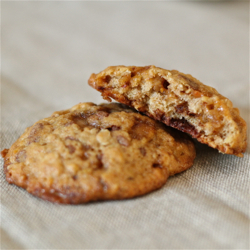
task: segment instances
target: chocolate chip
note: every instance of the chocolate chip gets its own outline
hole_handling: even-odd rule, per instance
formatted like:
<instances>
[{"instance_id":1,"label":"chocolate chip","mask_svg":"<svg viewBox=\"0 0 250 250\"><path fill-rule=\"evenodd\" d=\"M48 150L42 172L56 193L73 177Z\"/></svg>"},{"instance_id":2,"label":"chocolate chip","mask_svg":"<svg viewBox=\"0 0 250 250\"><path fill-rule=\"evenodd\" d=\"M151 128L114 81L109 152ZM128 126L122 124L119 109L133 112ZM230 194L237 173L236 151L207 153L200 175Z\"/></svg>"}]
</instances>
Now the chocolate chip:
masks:
<instances>
[{"instance_id":1,"label":"chocolate chip","mask_svg":"<svg viewBox=\"0 0 250 250\"><path fill-rule=\"evenodd\" d=\"M137 74L135 72L131 72L131 77L133 77Z\"/></svg>"},{"instance_id":2,"label":"chocolate chip","mask_svg":"<svg viewBox=\"0 0 250 250\"><path fill-rule=\"evenodd\" d=\"M163 82L163 87L166 89L168 89L168 87L170 84L165 78Z\"/></svg>"},{"instance_id":3,"label":"chocolate chip","mask_svg":"<svg viewBox=\"0 0 250 250\"><path fill-rule=\"evenodd\" d=\"M41 123L38 123L34 125L31 130L29 135L30 137L36 134L37 134L38 130L40 130L45 126Z\"/></svg>"},{"instance_id":4,"label":"chocolate chip","mask_svg":"<svg viewBox=\"0 0 250 250\"><path fill-rule=\"evenodd\" d=\"M180 104L175 107L177 113L188 114L189 112L188 108L188 104L189 103L185 102L181 104Z\"/></svg>"},{"instance_id":5,"label":"chocolate chip","mask_svg":"<svg viewBox=\"0 0 250 250\"><path fill-rule=\"evenodd\" d=\"M103 155L104 154L101 153L97 154L97 164L96 169L103 169L104 165L102 161L103 157Z\"/></svg>"},{"instance_id":6,"label":"chocolate chip","mask_svg":"<svg viewBox=\"0 0 250 250\"><path fill-rule=\"evenodd\" d=\"M100 161L102 161L103 155L102 153L98 154L97 155L97 159Z\"/></svg>"},{"instance_id":7,"label":"chocolate chip","mask_svg":"<svg viewBox=\"0 0 250 250\"><path fill-rule=\"evenodd\" d=\"M94 114L96 113L92 111L86 111L88 112L80 113L80 115L83 119L84 117L84 119L89 117L93 115Z\"/></svg>"},{"instance_id":8,"label":"chocolate chip","mask_svg":"<svg viewBox=\"0 0 250 250\"><path fill-rule=\"evenodd\" d=\"M199 90L199 85L195 82L187 77L188 76L180 75L178 77L186 80L190 87L195 90Z\"/></svg>"},{"instance_id":9,"label":"chocolate chip","mask_svg":"<svg viewBox=\"0 0 250 250\"><path fill-rule=\"evenodd\" d=\"M29 135L27 139L28 139L28 144L30 144L34 142L39 142L40 138L40 136L36 135L40 132L39 131L43 129L44 125L45 124L39 123L36 124L32 127Z\"/></svg>"},{"instance_id":10,"label":"chocolate chip","mask_svg":"<svg viewBox=\"0 0 250 250\"><path fill-rule=\"evenodd\" d=\"M83 152L81 156L79 157L83 160L87 160L88 159L90 155L88 151L92 149L93 148L89 145L83 144L81 146L82 148L81 149Z\"/></svg>"},{"instance_id":11,"label":"chocolate chip","mask_svg":"<svg viewBox=\"0 0 250 250\"><path fill-rule=\"evenodd\" d=\"M84 161L88 159L89 158L89 154L86 152L84 152L81 156L80 154L80 159L82 159Z\"/></svg>"},{"instance_id":12,"label":"chocolate chip","mask_svg":"<svg viewBox=\"0 0 250 250\"><path fill-rule=\"evenodd\" d=\"M120 135L116 137L118 138L117 139L118 143L122 145L127 147L128 145L129 147L129 141L124 137Z\"/></svg>"},{"instance_id":13,"label":"chocolate chip","mask_svg":"<svg viewBox=\"0 0 250 250\"><path fill-rule=\"evenodd\" d=\"M144 113L142 112L146 112L148 109L148 107L146 106L142 106L144 107L140 107L139 106L138 111ZM143 114L142 113L142 115L143 115Z\"/></svg>"},{"instance_id":14,"label":"chocolate chip","mask_svg":"<svg viewBox=\"0 0 250 250\"><path fill-rule=\"evenodd\" d=\"M97 90L99 91L103 91L105 88L101 86L97 86Z\"/></svg>"},{"instance_id":15,"label":"chocolate chip","mask_svg":"<svg viewBox=\"0 0 250 250\"><path fill-rule=\"evenodd\" d=\"M199 133L194 126L190 124L187 120L183 118L181 119L172 119L168 117L163 117L162 120L164 123L172 127L177 128L177 129L190 134L194 137L197 138L199 135Z\"/></svg>"},{"instance_id":16,"label":"chocolate chip","mask_svg":"<svg viewBox=\"0 0 250 250\"><path fill-rule=\"evenodd\" d=\"M162 168L162 165L157 163L155 163L151 166L154 168Z\"/></svg>"},{"instance_id":17,"label":"chocolate chip","mask_svg":"<svg viewBox=\"0 0 250 250\"><path fill-rule=\"evenodd\" d=\"M84 118L86 118L86 114L82 113L84 114L80 114L74 115L72 117L73 122L79 126L81 128L87 126L88 124L87 120Z\"/></svg>"},{"instance_id":18,"label":"chocolate chip","mask_svg":"<svg viewBox=\"0 0 250 250\"><path fill-rule=\"evenodd\" d=\"M70 154L74 153L76 149L75 148L73 145L66 145L66 146L68 149Z\"/></svg>"},{"instance_id":19,"label":"chocolate chip","mask_svg":"<svg viewBox=\"0 0 250 250\"><path fill-rule=\"evenodd\" d=\"M214 105L213 104L209 104L208 106L207 104L207 109L211 110L214 109Z\"/></svg>"},{"instance_id":20,"label":"chocolate chip","mask_svg":"<svg viewBox=\"0 0 250 250\"><path fill-rule=\"evenodd\" d=\"M154 112L156 119L161 120L164 115L164 112L158 109L157 108Z\"/></svg>"},{"instance_id":21,"label":"chocolate chip","mask_svg":"<svg viewBox=\"0 0 250 250\"><path fill-rule=\"evenodd\" d=\"M112 127L106 128L110 131L116 131L122 129L118 126L114 125L110 126Z\"/></svg>"},{"instance_id":22,"label":"chocolate chip","mask_svg":"<svg viewBox=\"0 0 250 250\"><path fill-rule=\"evenodd\" d=\"M97 111L96 115L100 118L107 117L109 116L109 113L105 111Z\"/></svg>"},{"instance_id":23,"label":"chocolate chip","mask_svg":"<svg viewBox=\"0 0 250 250\"><path fill-rule=\"evenodd\" d=\"M20 150L16 156L16 158L15 158L18 163L23 162L25 161L26 157L26 151L25 150L21 150L21 152Z\"/></svg>"},{"instance_id":24,"label":"chocolate chip","mask_svg":"<svg viewBox=\"0 0 250 250\"><path fill-rule=\"evenodd\" d=\"M70 121L64 124L65 127L69 126L73 124L73 121Z\"/></svg>"},{"instance_id":25,"label":"chocolate chip","mask_svg":"<svg viewBox=\"0 0 250 250\"><path fill-rule=\"evenodd\" d=\"M145 148L141 147L143 148L140 148L140 152L144 157L146 155L146 151Z\"/></svg>"},{"instance_id":26,"label":"chocolate chip","mask_svg":"<svg viewBox=\"0 0 250 250\"><path fill-rule=\"evenodd\" d=\"M145 137L149 139L150 137L151 139L153 135L154 137L155 131L154 123L150 121L135 121L135 125L132 128L130 132L130 134L133 139L140 140Z\"/></svg>"},{"instance_id":27,"label":"chocolate chip","mask_svg":"<svg viewBox=\"0 0 250 250\"><path fill-rule=\"evenodd\" d=\"M34 136L30 136L26 139L28 139L28 145L34 142L39 142L40 138L40 136L38 136L32 135Z\"/></svg>"},{"instance_id":28,"label":"chocolate chip","mask_svg":"<svg viewBox=\"0 0 250 250\"><path fill-rule=\"evenodd\" d=\"M105 76L104 81L107 83L109 83L111 79L111 77L112 76L109 75Z\"/></svg>"}]
</instances>

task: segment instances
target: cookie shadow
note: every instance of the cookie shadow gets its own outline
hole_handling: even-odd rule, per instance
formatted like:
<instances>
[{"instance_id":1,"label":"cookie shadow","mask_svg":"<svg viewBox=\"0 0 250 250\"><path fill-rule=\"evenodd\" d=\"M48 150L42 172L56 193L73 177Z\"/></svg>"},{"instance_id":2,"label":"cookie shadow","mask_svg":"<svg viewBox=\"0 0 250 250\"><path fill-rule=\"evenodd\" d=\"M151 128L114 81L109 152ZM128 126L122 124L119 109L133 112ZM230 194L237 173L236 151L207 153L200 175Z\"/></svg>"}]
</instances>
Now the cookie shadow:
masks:
<instances>
[{"instance_id":1,"label":"cookie shadow","mask_svg":"<svg viewBox=\"0 0 250 250\"><path fill-rule=\"evenodd\" d=\"M194 162L194 169L199 169L204 171L207 172L217 171L218 172L223 173L227 172L228 173L232 172L232 168L235 171L239 170L242 168L242 164L246 163L247 158L249 158L249 146L244 154L243 158L238 156L220 153L217 149L212 148L205 144L200 143L196 140L194 140L196 151L196 158Z\"/></svg>"}]
</instances>

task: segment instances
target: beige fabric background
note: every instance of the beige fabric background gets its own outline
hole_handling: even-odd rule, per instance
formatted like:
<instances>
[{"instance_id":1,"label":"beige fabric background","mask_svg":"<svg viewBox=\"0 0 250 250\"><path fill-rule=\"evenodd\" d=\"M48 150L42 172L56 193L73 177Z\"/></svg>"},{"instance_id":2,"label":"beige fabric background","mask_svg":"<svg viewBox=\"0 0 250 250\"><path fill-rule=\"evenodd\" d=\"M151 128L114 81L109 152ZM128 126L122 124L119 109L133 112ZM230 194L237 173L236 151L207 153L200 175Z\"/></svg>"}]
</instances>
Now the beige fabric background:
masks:
<instances>
[{"instance_id":1,"label":"beige fabric background","mask_svg":"<svg viewBox=\"0 0 250 250\"><path fill-rule=\"evenodd\" d=\"M162 1L142 2L129 2L99 1L94 2L30 1L1 1L2 24L1 39L2 44L1 111L1 149L10 147L26 127L58 110L68 108L80 102L92 101L98 103L102 102L99 93L87 86L87 80L92 72L98 72L110 65L154 65L169 69L175 69L191 74L206 84L214 87L221 93L231 99L249 125L249 5L248 1L204 2L193 1L167 2ZM152 249L249 249L249 213L250 187L249 182L250 156L249 147L243 158L220 154L215 150L197 142L197 157L191 169L170 179L162 189L140 198L123 201L99 202L79 206L56 205L39 199L12 185L8 185L4 177L1 161L1 249L8 249Z\"/></svg>"}]
</instances>

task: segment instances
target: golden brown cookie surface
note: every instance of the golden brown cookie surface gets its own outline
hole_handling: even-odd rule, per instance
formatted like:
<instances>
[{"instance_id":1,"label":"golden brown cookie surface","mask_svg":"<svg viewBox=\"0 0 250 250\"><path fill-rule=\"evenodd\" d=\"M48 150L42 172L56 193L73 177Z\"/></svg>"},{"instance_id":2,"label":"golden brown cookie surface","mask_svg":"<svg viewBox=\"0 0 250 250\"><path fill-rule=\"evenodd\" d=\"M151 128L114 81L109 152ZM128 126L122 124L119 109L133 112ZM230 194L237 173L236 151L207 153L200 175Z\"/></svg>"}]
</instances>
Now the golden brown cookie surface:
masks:
<instances>
[{"instance_id":1,"label":"golden brown cookie surface","mask_svg":"<svg viewBox=\"0 0 250 250\"><path fill-rule=\"evenodd\" d=\"M163 122L166 124L188 133L201 142L207 144L223 153L232 154L242 157L247 145L246 134L246 122L240 117L239 110L233 106L231 101L218 93L214 88L205 85L190 75L184 74L175 70L170 71L153 66L142 67L128 66L112 66L97 74L92 74L89 80L89 84L102 93L104 99L111 100L111 98L130 106L146 114L155 119Z\"/></svg>"},{"instance_id":2,"label":"golden brown cookie surface","mask_svg":"<svg viewBox=\"0 0 250 250\"><path fill-rule=\"evenodd\" d=\"M142 195L159 188L164 184L169 176L183 171L192 166L195 155L194 145L190 138L184 134L168 127L121 104L108 104L96 105L92 103L81 103L67 110L56 112L50 117L43 119L26 129L23 135L7 150L1 151L5 161L4 167L7 181L23 188L34 195L53 202L75 204L98 200L123 199Z\"/></svg>"}]
</instances>

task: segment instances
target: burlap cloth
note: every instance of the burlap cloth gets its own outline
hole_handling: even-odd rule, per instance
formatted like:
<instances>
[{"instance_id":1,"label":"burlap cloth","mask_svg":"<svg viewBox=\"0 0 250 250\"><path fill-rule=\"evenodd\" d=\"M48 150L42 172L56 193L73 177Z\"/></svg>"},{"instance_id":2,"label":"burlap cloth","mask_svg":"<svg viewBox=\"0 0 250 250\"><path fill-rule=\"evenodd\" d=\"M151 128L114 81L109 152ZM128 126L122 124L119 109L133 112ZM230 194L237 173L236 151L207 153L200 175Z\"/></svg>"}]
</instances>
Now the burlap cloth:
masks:
<instances>
[{"instance_id":1,"label":"burlap cloth","mask_svg":"<svg viewBox=\"0 0 250 250\"><path fill-rule=\"evenodd\" d=\"M169 69L177 69L183 72L192 74L206 84L215 87L218 91L232 100L249 124L249 52L249 1L207 2L73 2L52 1L44 2L1 2L2 25L2 54L1 149L10 147L26 127L58 110L69 108L77 103L91 101L97 103L102 102L101 95L86 84L91 72L98 72L110 65L154 65ZM23 190L7 183L1 168L1 249L95 249L106 248L123 249L249 249L249 174L250 156L249 147L243 158L222 154L204 145L197 143L197 157L193 166L190 170L170 178L162 189L142 197L123 201L99 202L83 205L56 205L34 197Z\"/></svg>"}]
</instances>

